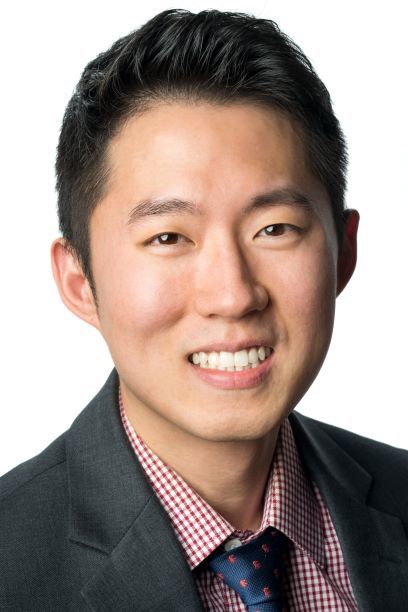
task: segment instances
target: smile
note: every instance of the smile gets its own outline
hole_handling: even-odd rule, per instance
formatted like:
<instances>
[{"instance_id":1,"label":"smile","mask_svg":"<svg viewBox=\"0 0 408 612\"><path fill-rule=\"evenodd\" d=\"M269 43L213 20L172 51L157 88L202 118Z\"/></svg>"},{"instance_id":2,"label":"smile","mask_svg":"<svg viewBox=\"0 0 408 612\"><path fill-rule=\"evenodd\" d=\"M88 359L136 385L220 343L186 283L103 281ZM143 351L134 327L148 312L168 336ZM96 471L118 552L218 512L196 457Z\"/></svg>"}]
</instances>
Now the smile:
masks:
<instances>
[{"instance_id":1,"label":"smile","mask_svg":"<svg viewBox=\"0 0 408 612\"><path fill-rule=\"evenodd\" d=\"M243 349L235 352L223 351L214 351L207 353L202 351L196 352L189 356L189 361L200 368L231 372L239 372L245 370L257 368L271 353L271 348L266 346L252 347L247 349Z\"/></svg>"}]
</instances>

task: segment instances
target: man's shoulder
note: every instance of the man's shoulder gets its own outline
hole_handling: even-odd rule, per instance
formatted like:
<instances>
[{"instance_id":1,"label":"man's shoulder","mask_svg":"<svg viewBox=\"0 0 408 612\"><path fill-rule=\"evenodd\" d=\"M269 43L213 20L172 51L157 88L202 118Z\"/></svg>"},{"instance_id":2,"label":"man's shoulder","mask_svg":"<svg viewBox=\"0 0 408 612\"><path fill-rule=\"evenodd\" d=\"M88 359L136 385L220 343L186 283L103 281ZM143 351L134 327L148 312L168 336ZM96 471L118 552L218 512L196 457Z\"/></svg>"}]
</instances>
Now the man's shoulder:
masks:
<instances>
[{"instance_id":1,"label":"man's shoulder","mask_svg":"<svg viewBox=\"0 0 408 612\"><path fill-rule=\"evenodd\" d=\"M405 515L408 502L408 451L358 434L345 429L304 416L296 411L291 420L301 455L303 443L313 449L313 453L325 464L325 469L333 474L343 473L343 483L348 478L352 479L357 472L366 474L373 480L370 490L371 499L380 507L389 505L397 511L404 507Z\"/></svg>"},{"instance_id":2,"label":"man's shoulder","mask_svg":"<svg viewBox=\"0 0 408 612\"><path fill-rule=\"evenodd\" d=\"M95 430L100 425L99 412L96 411L105 397L114 394L117 384L117 377L114 369L105 384L92 400L82 410L77 416L69 429L63 433L37 455L18 465L0 477L0 508L6 500L14 495L20 494L44 483L48 483L66 473L67 449L67 441L71 435L76 439L82 441L86 447Z\"/></svg>"},{"instance_id":3,"label":"man's shoulder","mask_svg":"<svg viewBox=\"0 0 408 612\"><path fill-rule=\"evenodd\" d=\"M8 502L13 503L13 499L22 495L29 495L33 488L37 487L56 479L60 478L59 473L65 469L64 467L66 459L65 448L65 444L66 432L64 432L40 453L15 467L0 477L0 508Z\"/></svg>"},{"instance_id":4,"label":"man's shoulder","mask_svg":"<svg viewBox=\"0 0 408 612\"><path fill-rule=\"evenodd\" d=\"M294 417L305 429L315 435L321 433L328 436L342 448L357 460L361 459L364 462L375 462L377 465L381 460L386 458L399 464L400 463L402 468L408 469L408 450L399 448L388 444L336 426L306 416L296 411Z\"/></svg>"},{"instance_id":5,"label":"man's shoulder","mask_svg":"<svg viewBox=\"0 0 408 612\"><path fill-rule=\"evenodd\" d=\"M9 602L21 602L21 609L29 609L27 590L19 594L20 578L17 568L24 568L24 580L34 583L36 581L43 589L44 575L51 575L65 546L63 542L66 522L66 511L68 500L68 486L65 455L65 434L62 434L41 453L9 471L0 478L0 609L4 604L8 608ZM48 609L44 603L44 609Z\"/></svg>"},{"instance_id":6,"label":"man's shoulder","mask_svg":"<svg viewBox=\"0 0 408 612\"><path fill-rule=\"evenodd\" d=\"M0 478L0 610L83 610L84 604L80 592L82 582L87 580L98 563L103 561L103 554L94 555L94 565L88 564L86 554L81 556L79 548L70 543L70 485L67 466L66 451L66 431L39 454L12 469Z\"/></svg>"}]
</instances>

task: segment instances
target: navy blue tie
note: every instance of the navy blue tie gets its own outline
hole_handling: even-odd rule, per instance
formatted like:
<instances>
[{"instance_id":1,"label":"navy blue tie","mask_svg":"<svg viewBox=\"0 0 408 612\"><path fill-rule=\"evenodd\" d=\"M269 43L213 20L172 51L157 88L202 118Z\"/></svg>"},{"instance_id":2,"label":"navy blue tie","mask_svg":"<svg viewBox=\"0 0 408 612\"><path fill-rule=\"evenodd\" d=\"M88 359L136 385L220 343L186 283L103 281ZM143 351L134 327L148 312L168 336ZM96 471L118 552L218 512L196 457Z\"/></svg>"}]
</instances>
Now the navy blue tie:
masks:
<instances>
[{"instance_id":1,"label":"navy blue tie","mask_svg":"<svg viewBox=\"0 0 408 612\"><path fill-rule=\"evenodd\" d=\"M283 590L284 556L288 546L288 539L279 530L269 528L260 536L244 545L214 555L209 562L210 569L238 594L250 612L286 612Z\"/></svg>"}]
</instances>

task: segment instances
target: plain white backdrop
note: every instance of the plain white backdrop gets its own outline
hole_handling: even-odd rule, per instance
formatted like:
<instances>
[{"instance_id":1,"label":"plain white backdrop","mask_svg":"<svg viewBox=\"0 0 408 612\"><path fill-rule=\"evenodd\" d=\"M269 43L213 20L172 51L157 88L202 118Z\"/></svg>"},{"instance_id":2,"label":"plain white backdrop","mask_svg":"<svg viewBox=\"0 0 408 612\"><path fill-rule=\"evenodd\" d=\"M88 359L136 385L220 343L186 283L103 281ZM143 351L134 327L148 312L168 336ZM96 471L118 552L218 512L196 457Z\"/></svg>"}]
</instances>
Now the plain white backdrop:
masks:
<instances>
[{"instance_id":1,"label":"plain white backdrop","mask_svg":"<svg viewBox=\"0 0 408 612\"><path fill-rule=\"evenodd\" d=\"M1 345L0 474L37 453L70 426L74 418L99 389L112 368L111 356L98 332L75 317L62 305L52 278L49 253L52 239L58 235L54 170L55 150L63 111L87 61L161 10L177 7L196 11L208 8L243 11L274 20L303 48L331 93L335 109L349 142L350 165L347 204L361 212L359 260L355 276L338 300L333 344L321 373L299 407L302 413L394 445L408 449L407 381L408 311L408 201L406 188L408 157L406 64L407 60L404 2L340 2L283 0L191 2L179 1L174 5L156 0L141 5L132 0L27 1L4 4L0 16L1 74L1 219L0 262L1 296L0 307Z\"/></svg>"}]
</instances>

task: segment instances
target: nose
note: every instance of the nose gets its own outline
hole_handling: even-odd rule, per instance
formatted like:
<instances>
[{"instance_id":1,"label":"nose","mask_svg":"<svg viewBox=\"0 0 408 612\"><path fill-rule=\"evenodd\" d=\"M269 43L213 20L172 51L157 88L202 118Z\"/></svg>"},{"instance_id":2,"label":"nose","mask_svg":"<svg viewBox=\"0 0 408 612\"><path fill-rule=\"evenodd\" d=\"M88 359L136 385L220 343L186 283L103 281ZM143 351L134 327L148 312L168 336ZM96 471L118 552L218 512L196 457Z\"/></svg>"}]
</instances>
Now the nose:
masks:
<instances>
[{"instance_id":1,"label":"nose","mask_svg":"<svg viewBox=\"0 0 408 612\"><path fill-rule=\"evenodd\" d=\"M248 257L235 241L231 240L227 243L223 240L212 244L207 248L203 248L198 258L194 283L194 298L196 311L203 317L215 316L233 319L239 319L251 313L264 310L269 301L269 295L267 289L255 278L255 272L251 267Z\"/></svg>"}]
</instances>

